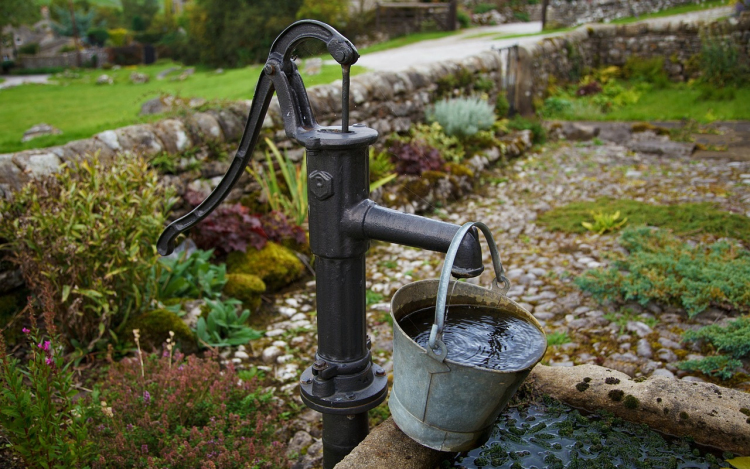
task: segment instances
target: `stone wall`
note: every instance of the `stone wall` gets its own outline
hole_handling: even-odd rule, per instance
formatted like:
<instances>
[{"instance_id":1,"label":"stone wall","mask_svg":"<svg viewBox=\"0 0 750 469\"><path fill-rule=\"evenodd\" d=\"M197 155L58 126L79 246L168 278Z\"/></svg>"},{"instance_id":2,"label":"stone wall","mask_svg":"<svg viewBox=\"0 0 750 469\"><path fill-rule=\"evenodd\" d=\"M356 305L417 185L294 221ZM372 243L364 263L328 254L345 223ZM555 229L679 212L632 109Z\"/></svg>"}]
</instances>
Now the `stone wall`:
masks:
<instances>
[{"instance_id":1,"label":"stone wall","mask_svg":"<svg viewBox=\"0 0 750 469\"><path fill-rule=\"evenodd\" d=\"M548 7L548 24L557 27L566 27L612 20L627 17L639 16L644 14L656 12L682 5L700 3L700 0L567 0L551 0Z\"/></svg>"},{"instance_id":2,"label":"stone wall","mask_svg":"<svg viewBox=\"0 0 750 469\"><path fill-rule=\"evenodd\" d=\"M74 51L62 53L52 54L20 55L19 60L22 68L30 69L62 67L76 67L78 64L78 53ZM101 65L108 62L108 55L106 49L102 48L90 48L80 52L81 60L82 64L90 63L95 56L97 64Z\"/></svg>"},{"instance_id":3,"label":"stone wall","mask_svg":"<svg viewBox=\"0 0 750 469\"><path fill-rule=\"evenodd\" d=\"M534 44L519 47L520 68L519 75L518 109L523 113L531 113L534 109L534 101L543 99L550 82L561 83L576 81L585 67L623 66L631 56L644 59L664 57L664 68L672 81L684 81L698 76L698 57L702 44L702 36L707 35L733 41L743 57L750 59L750 16L744 15L739 21L725 21L706 24L702 23L657 24L637 23L626 25L587 25L567 34L542 40Z\"/></svg>"},{"instance_id":4,"label":"stone wall","mask_svg":"<svg viewBox=\"0 0 750 469\"><path fill-rule=\"evenodd\" d=\"M221 109L211 110L163 120L153 124L143 124L102 132L91 138L72 142L59 146L0 155L0 196L7 197L32 179L54 173L62 163L98 151L106 158L137 152L150 156L161 153L178 154L211 140L230 142L239 140L249 112L250 102L240 102ZM393 131L406 131L416 122L423 122L425 110L437 97L438 83L450 75L466 69L478 78L490 79L496 88L489 92L492 98L498 91L502 78L500 54L494 51L487 51L460 61L447 61L413 68L403 72L374 72L353 77L351 81L350 123L363 123L378 130L383 135ZM341 102L341 84L337 82L308 89L310 103L318 122L324 125L340 124ZM288 147L289 143L284 133L278 102L274 96L263 128L274 131L280 147Z\"/></svg>"}]
</instances>

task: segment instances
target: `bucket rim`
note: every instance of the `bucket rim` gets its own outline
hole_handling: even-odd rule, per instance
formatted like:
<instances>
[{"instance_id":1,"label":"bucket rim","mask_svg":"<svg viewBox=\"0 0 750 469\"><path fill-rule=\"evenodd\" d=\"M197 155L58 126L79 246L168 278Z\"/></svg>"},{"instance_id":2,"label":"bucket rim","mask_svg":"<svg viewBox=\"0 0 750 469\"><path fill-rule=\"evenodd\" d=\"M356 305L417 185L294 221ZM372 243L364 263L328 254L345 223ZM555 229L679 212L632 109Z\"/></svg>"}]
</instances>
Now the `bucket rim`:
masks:
<instances>
[{"instance_id":1,"label":"bucket rim","mask_svg":"<svg viewBox=\"0 0 750 469\"><path fill-rule=\"evenodd\" d=\"M495 296L500 296L518 310L519 316L530 323L541 332L544 342L544 346L539 357L535 356L533 363L529 366L521 368L509 370L498 370L460 362L445 357L444 362L454 365L499 374L513 374L530 370L540 362L545 356L548 346L546 333L540 323L530 312L515 301L508 297L481 286L464 282L459 282L455 280L451 280L451 284L455 282L465 286L461 288L481 289L485 293L489 293ZM434 283L436 295L434 299L437 299L437 289L440 279L425 279L412 282L398 289L391 298L389 315L392 317L394 332L396 330L411 342L415 346L419 348L423 353L428 354L427 349L417 343L403 331L394 313L394 301L396 301L400 293L415 288L426 287ZM499 308L487 305L498 310ZM515 314L509 311L510 314Z\"/></svg>"}]
</instances>

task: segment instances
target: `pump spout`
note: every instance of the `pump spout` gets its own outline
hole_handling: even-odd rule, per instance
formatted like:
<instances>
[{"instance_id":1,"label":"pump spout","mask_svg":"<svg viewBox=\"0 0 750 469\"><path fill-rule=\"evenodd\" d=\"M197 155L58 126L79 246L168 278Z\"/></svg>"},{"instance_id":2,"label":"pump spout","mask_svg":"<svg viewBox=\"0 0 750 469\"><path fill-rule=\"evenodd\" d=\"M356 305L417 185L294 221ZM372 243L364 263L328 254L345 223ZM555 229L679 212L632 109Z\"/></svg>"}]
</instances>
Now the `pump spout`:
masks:
<instances>
[{"instance_id":1,"label":"pump spout","mask_svg":"<svg viewBox=\"0 0 750 469\"><path fill-rule=\"evenodd\" d=\"M370 200L365 200L351 211L345 226L358 232L352 234L358 235L364 238L383 241L445 253L448 249L454 236L461 226L381 207ZM484 270L477 229L473 229L463 238L452 269L452 275L457 278L469 278L479 276Z\"/></svg>"}]
</instances>

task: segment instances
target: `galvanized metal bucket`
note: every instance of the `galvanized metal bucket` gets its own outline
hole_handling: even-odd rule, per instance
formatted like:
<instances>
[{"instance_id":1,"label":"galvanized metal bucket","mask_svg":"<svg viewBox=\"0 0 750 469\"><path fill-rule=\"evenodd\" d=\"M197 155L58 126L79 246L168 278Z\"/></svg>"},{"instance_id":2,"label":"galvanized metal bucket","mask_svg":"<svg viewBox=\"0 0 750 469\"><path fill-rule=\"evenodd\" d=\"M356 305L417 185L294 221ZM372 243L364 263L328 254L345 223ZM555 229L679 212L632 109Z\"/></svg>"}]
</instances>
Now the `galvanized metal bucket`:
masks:
<instances>
[{"instance_id":1,"label":"galvanized metal bucket","mask_svg":"<svg viewBox=\"0 0 750 469\"><path fill-rule=\"evenodd\" d=\"M392 299L391 308L394 330L394 383L388 406L395 422L404 433L422 445L438 450L456 452L472 449L485 442L497 417L533 367L543 356L546 349L546 337L538 321L526 310L505 296L509 285L504 275L495 243L488 228L480 222L471 222L462 226L455 236L446 256L440 279L414 282L398 290ZM442 332L449 289L451 304L486 306L484 313L502 317L513 316L531 324L541 332L545 343L531 365L524 368L501 371L464 364L447 359L448 350L442 340ZM451 268L459 245L464 236L475 225L484 233L491 251L496 277L490 289L462 282L450 281ZM412 312L435 306L435 318L427 348L420 346L405 333L399 324L400 320Z\"/></svg>"}]
</instances>

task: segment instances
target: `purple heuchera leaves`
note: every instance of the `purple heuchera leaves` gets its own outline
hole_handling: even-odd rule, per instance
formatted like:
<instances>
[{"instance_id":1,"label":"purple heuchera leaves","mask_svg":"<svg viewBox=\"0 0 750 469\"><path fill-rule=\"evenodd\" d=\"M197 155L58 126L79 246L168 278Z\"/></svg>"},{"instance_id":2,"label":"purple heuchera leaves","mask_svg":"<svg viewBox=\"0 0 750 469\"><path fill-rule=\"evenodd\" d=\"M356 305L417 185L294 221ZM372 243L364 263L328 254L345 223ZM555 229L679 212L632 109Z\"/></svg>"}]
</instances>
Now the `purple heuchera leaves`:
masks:
<instances>
[{"instance_id":1,"label":"purple heuchera leaves","mask_svg":"<svg viewBox=\"0 0 750 469\"><path fill-rule=\"evenodd\" d=\"M401 142L395 142L390 146L389 151L396 166L397 173L401 174L420 175L427 170L439 171L443 169L444 162L438 150L429 146L414 142L407 143Z\"/></svg>"}]
</instances>

